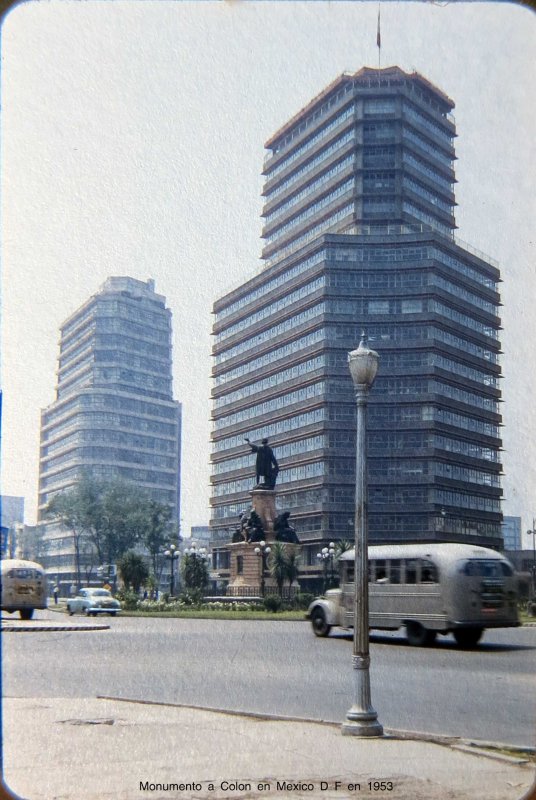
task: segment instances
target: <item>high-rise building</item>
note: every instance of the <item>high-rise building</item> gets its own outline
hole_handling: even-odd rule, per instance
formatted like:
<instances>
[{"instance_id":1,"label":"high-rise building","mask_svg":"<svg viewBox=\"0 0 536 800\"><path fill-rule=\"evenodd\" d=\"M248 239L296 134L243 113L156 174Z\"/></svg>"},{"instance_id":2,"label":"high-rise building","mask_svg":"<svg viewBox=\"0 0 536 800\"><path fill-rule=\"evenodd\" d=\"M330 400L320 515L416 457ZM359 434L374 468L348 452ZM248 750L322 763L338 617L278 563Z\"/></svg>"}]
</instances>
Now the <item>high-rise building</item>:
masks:
<instances>
[{"instance_id":1,"label":"high-rise building","mask_svg":"<svg viewBox=\"0 0 536 800\"><path fill-rule=\"evenodd\" d=\"M155 294L154 280L144 282L127 277L110 277L96 293L61 326L58 376L55 401L42 412L39 493L39 516L42 520L45 507L53 496L72 487L84 474L106 480L121 479L135 484L149 496L171 507L173 521L178 522L180 515L180 459L181 405L173 399L172 386L171 314L162 295ZM46 559L67 569L73 559L68 538L61 544L61 530L54 534L60 538L56 554L53 547Z\"/></svg>"},{"instance_id":2,"label":"high-rise building","mask_svg":"<svg viewBox=\"0 0 536 800\"><path fill-rule=\"evenodd\" d=\"M502 524L503 545L504 551L517 551L522 549L521 517L509 516L504 516Z\"/></svg>"},{"instance_id":3,"label":"high-rise building","mask_svg":"<svg viewBox=\"0 0 536 800\"><path fill-rule=\"evenodd\" d=\"M449 540L501 546L499 304L497 264L454 238L454 101L420 75L392 68L341 75L268 140L264 169L264 270L215 303L213 388L212 527L231 529L250 501L253 473L251 455L243 437L257 440L267 435L279 461L278 504L289 511L305 550L305 567L313 574L320 542L353 537L355 454L355 400L346 355L358 345L363 328L381 360L369 403L369 534L372 542Z\"/></svg>"}]
</instances>

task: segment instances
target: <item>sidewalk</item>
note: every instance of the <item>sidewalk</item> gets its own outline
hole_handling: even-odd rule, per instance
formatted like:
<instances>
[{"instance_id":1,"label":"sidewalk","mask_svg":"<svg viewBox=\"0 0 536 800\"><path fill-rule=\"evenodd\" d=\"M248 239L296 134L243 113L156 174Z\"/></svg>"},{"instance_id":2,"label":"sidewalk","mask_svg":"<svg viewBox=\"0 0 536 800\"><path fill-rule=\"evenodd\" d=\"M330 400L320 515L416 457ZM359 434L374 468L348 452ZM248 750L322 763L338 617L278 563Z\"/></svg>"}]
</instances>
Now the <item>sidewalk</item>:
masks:
<instances>
[{"instance_id":1,"label":"sidewalk","mask_svg":"<svg viewBox=\"0 0 536 800\"><path fill-rule=\"evenodd\" d=\"M146 797L155 800L209 800L286 800L388 797L392 800L520 800L534 783L534 767L522 753L516 758L480 751L459 741L427 737L407 738L393 732L381 739L364 739L342 736L339 725L321 722L272 719L188 707L99 698L5 698L3 703L4 723L4 778L11 791L26 800L133 800ZM388 782L383 784L369 786L370 781Z\"/></svg>"}]
</instances>

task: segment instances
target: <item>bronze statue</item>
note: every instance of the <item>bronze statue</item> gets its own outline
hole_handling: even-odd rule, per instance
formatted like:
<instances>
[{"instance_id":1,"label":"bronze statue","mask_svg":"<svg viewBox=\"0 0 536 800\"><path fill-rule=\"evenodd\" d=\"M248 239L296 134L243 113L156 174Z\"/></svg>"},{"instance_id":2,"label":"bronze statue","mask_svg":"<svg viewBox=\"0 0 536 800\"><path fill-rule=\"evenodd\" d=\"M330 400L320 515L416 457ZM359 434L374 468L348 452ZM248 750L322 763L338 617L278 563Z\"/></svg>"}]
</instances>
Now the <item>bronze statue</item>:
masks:
<instances>
[{"instance_id":1,"label":"bronze statue","mask_svg":"<svg viewBox=\"0 0 536 800\"><path fill-rule=\"evenodd\" d=\"M257 484L255 488L268 489L274 489L279 469L277 461L274 455L273 450L269 447L267 438L263 438L260 446L252 444L248 438L244 438L251 448L252 452L256 453L256 476Z\"/></svg>"},{"instance_id":2,"label":"bronze statue","mask_svg":"<svg viewBox=\"0 0 536 800\"><path fill-rule=\"evenodd\" d=\"M289 523L290 512L286 511L279 514L274 521L274 532L276 541L285 542L296 544L300 544L295 530Z\"/></svg>"},{"instance_id":3,"label":"bronze statue","mask_svg":"<svg viewBox=\"0 0 536 800\"><path fill-rule=\"evenodd\" d=\"M255 510L251 509L249 513L243 512L240 514L239 527L235 529L232 539L232 543L247 542L256 542L261 541L265 538L262 520Z\"/></svg>"}]
</instances>

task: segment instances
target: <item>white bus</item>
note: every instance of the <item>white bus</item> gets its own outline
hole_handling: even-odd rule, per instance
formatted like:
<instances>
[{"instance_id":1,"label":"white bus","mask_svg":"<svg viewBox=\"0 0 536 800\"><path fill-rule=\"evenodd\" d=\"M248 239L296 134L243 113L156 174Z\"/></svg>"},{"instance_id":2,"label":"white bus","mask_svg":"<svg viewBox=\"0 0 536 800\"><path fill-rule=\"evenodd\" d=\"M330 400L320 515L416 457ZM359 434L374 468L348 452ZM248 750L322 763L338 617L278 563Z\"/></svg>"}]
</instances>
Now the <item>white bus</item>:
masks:
<instances>
[{"instance_id":1,"label":"white bus","mask_svg":"<svg viewBox=\"0 0 536 800\"><path fill-rule=\"evenodd\" d=\"M35 562L17 559L2 559L0 563L0 591L1 595L0 602L1 610L10 613L18 611L21 619L28 620L32 618L34 609L45 609L47 605L47 584L45 572L42 566Z\"/></svg>"},{"instance_id":2,"label":"white bus","mask_svg":"<svg viewBox=\"0 0 536 800\"><path fill-rule=\"evenodd\" d=\"M413 645L427 645L433 643L437 634L453 634L459 646L468 647L476 645L486 628L518 626L517 601L517 580L511 563L496 551L477 546L444 543L373 546L368 547L369 567L369 625L371 629L396 630L405 626L408 642ZM334 625L350 630L354 623L354 549L342 554L339 560L341 588L330 590L310 604L307 615L317 636L327 636Z\"/></svg>"}]
</instances>

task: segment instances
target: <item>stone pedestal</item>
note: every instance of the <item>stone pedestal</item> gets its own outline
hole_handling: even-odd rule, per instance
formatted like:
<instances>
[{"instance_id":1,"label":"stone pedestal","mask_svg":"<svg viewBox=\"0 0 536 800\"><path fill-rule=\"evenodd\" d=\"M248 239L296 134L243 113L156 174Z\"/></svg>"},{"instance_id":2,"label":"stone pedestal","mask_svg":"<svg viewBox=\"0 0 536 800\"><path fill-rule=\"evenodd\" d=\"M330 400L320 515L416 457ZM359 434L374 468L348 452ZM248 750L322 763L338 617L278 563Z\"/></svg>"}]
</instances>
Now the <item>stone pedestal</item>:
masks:
<instances>
[{"instance_id":1,"label":"stone pedestal","mask_svg":"<svg viewBox=\"0 0 536 800\"><path fill-rule=\"evenodd\" d=\"M274 541L274 522L277 516L276 506L275 502L276 496L275 490L254 489L251 492L253 510L258 514L262 521L265 534L266 543Z\"/></svg>"},{"instance_id":2,"label":"stone pedestal","mask_svg":"<svg viewBox=\"0 0 536 800\"><path fill-rule=\"evenodd\" d=\"M262 557L256 554L255 550L259 545L259 541L243 541L229 544L230 562L230 579L227 589L227 595L235 597L253 597L261 595L261 579ZM264 541L272 548L275 542L274 522L278 514L276 507L276 491L267 489L253 489L251 493L252 507L262 522ZM265 595L278 593L277 585L266 568L264 579ZM299 549L299 544L285 543L286 548ZM299 590L299 584L295 581L292 586L292 594ZM288 584L285 589L288 594Z\"/></svg>"}]
</instances>

